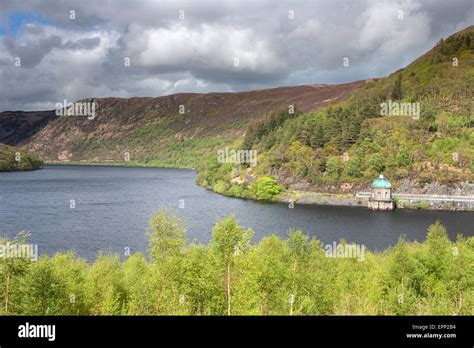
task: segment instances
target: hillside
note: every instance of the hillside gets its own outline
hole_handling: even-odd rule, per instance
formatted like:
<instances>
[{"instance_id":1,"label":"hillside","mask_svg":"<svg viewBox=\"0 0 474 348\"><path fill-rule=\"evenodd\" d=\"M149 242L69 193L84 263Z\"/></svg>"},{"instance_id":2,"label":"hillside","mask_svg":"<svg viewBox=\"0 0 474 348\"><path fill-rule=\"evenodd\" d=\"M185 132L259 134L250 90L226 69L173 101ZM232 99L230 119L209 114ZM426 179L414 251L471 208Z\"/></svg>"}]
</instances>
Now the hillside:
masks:
<instances>
[{"instance_id":1,"label":"hillside","mask_svg":"<svg viewBox=\"0 0 474 348\"><path fill-rule=\"evenodd\" d=\"M113 162L144 165L198 168L198 182L220 193L242 197L257 198L250 181L272 176L280 186L272 194L277 194L281 189L350 194L367 189L373 179L383 172L397 192L464 195L474 195L474 134L472 121L474 80L474 26L439 41L436 46L409 65L383 78L337 85L312 85L277 88L235 93L189 93L151 98L108 98L84 100L98 104L95 119L84 117L58 117L51 111L29 118L33 132L20 120L26 116L23 112L0 112L0 142L13 143L28 149L48 161L71 162ZM218 161L217 151L227 148L253 150L259 154L256 168ZM295 113L289 113L289 105L295 105Z\"/></svg>"},{"instance_id":2,"label":"hillside","mask_svg":"<svg viewBox=\"0 0 474 348\"><path fill-rule=\"evenodd\" d=\"M290 104L295 105L300 110L309 112L346 99L351 94L366 84L363 80L347 84L335 85L310 85L259 90L239 93L179 94L154 98L131 98L127 99L109 98L89 100L97 103L96 117L91 121L86 117L54 117L48 120L46 125L40 123L38 132L31 137L25 133L23 139L14 138L14 142L32 151L48 161L124 162L129 154L130 163L179 167L196 167L204 157L215 153L217 148L230 145L243 136L248 123L262 119L276 110L287 109ZM3 131L4 119L12 120L12 112L0 114L0 141L6 142L12 139L11 132ZM2 134L8 134L7 139L2 139ZM23 118L23 112L18 115Z\"/></svg>"},{"instance_id":3,"label":"hillside","mask_svg":"<svg viewBox=\"0 0 474 348\"><path fill-rule=\"evenodd\" d=\"M244 140L237 146L258 151L258 166L251 169L211 161L201 170L198 181L224 194L255 198L257 185L249 185L249 172L255 177L273 176L284 189L292 190L343 193L354 193L368 188L372 180L382 172L390 179L394 188L399 192L445 194L474 194L474 138L473 117L474 65L474 25L439 42L435 47L408 66L384 78L369 82L346 101L315 112L301 114L295 117L276 115L271 119L255 122L249 127ZM396 102L398 107L388 107Z\"/></svg>"},{"instance_id":4,"label":"hillside","mask_svg":"<svg viewBox=\"0 0 474 348\"><path fill-rule=\"evenodd\" d=\"M35 134L44 127L56 117L55 113L52 111L34 111L30 112L18 111L8 111L0 113L0 143L11 145L17 145Z\"/></svg>"},{"instance_id":5,"label":"hillside","mask_svg":"<svg viewBox=\"0 0 474 348\"><path fill-rule=\"evenodd\" d=\"M25 150L3 144L0 144L0 171L15 171L30 170L39 169L43 162L35 156Z\"/></svg>"}]
</instances>

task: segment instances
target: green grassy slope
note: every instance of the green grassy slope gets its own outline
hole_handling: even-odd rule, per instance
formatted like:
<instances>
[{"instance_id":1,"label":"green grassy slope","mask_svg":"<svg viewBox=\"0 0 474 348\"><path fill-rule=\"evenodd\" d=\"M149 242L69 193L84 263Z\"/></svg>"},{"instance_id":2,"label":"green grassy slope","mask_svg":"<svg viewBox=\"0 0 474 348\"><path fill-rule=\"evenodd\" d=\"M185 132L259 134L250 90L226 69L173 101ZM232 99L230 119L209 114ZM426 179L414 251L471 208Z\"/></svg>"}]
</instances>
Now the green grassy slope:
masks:
<instances>
[{"instance_id":1,"label":"green grassy slope","mask_svg":"<svg viewBox=\"0 0 474 348\"><path fill-rule=\"evenodd\" d=\"M473 181L474 165L473 93L474 89L474 25L441 41L431 50L406 67L386 77L372 81L355 93L346 101L313 113L307 113L292 117L283 113L275 117L279 122L268 120L259 122L249 127L244 141L237 146L258 151L258 164L254 171L259 176L273 175L283 185L299 184L303 183L318 191L348 192L366 188L372 179L382 172L389 177L396 189L403 182L410 181L421 187L430 183L437 183L449 186L462 181ZM229 180L237 176L244 177L246 169L213 161L200 169L199 183L214 187L218 182L221 193L237 192L242 196L246 196L246 185L237 189ZM384 116L381 104L390 102L413 103L414 111L419 105L419 115L415 112L403 116L393 113Z\"/></svg>"},{"instance_id":2,"label":"green grassy slope","mask_svg":"<svg viewBox=\"0 0 474 348\"><path fill-rule=\"evenodd\" d=\"M27 151L14 147L2 144L0 144L0 171L14 171L29 170L38 169L42 165L42 161L38 158Z\"/></svg>"}]
</instances>

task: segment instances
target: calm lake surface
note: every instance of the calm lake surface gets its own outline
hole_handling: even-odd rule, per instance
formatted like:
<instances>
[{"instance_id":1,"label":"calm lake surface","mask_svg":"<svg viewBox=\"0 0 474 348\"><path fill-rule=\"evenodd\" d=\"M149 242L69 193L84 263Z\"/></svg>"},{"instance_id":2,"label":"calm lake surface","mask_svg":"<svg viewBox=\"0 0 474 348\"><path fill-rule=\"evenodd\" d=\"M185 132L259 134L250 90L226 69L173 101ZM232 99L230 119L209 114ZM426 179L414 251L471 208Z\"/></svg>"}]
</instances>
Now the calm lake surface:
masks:
<instances>
[{"instance_id":1,"label":"calm lake surface","mask_svg":"<svg viewBox=\"0 0 474 348\"><path fill-rule=\"evenodd\" d=\"M254 242L272 233L285 237L289 228L298 228L327 244L341 239L362 244L373 250L382 250L395 244L403 233L409 241L424 241L428 225L440 220L447 228L450 236L453 241L458 233L468 236L474 235L474 213L409 210L398 210L391 212L374 212L364 208L297 205L291 210L286 204L258 202L227 197L214 193L195 184L195 172L188 170L144 168L77 166L47 166L42 170L27 172L0 173L0 235L12 237L19 231L25 230L31 232L30 243L38 244L39 253L53 254L58 251L74 250L78 254L90 260L94 259L99 251L112 251L123 255L125 248L135 251L146 251L148 240L146 235L149 218L162 207L174 208L186 222L188 240L206 244L211 239L211 230L217 220L233 213L242 225L254 229ZM70 200L75 200L75 209L70 209ZM179 209L181 199L185 209Z\"/></svg>"}]
</instances>

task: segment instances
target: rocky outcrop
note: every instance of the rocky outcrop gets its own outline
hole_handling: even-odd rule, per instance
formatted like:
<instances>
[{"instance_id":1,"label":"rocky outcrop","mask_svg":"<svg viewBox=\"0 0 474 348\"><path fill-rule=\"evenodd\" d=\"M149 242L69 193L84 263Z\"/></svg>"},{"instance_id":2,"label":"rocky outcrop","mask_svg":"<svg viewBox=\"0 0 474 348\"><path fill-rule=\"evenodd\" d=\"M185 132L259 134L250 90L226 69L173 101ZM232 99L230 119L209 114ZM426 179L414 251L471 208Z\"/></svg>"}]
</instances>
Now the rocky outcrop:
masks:
<instances>
[{"instance_id":1,"label":"rocky outcrop","mask_svg":"<svg viewBox=\"0 0 474 348\"><path fill-rule=\"evenodd\" d=\"M442 195L465 196L474 196L474 183L465 182L461 182L455 183L449 185L436 182L432 182L420 184L419 180L402 179L398 182L396 191L399 193L422 194L433 195Z\"/></svg>"}]
</instances>

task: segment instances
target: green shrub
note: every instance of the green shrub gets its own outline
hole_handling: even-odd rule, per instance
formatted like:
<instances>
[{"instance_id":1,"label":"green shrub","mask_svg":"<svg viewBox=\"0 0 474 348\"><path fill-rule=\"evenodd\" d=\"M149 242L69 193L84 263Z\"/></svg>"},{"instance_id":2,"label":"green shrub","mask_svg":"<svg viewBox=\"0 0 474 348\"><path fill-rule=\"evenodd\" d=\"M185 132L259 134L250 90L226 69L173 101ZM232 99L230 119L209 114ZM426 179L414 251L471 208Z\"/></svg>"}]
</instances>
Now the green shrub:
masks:
<instances>
[{"instance_id":1,"label":"green shrub","mask_svg":"<svg viewBox=\"0 0 474 348\"><path fill-rule=\"evenodd\" d=\"M384 171L385 167L383 156L379 153L376 153L372 155L369 160L369 168L378 173L380 173Z\"/></svg>"},{"instance_id":2,"label":"green shrub","mask_svg":"<svg viewBox=\"0 0 474 348\"><path fill-rule=\"evenodd\" d=\"M326 164L326 170L328 175L333 179L338 179L340 176L342 172L343 166L342 161L339 157L335 156L329 158Z\"/></svg>"},{"instance_id":3,"label":"green shrub","mask_svg":"<svg viewBox=\"0 0 474 348\"><path fill-rule=\"evenodd\" d=\"M250 186L251 190L255 195L257 199L262 200L271 200L273 197L281 192L282 188L277 182L276 180L270 177L261 177Z\"/></svg>"},{"instance_id":4,"label":"green shrub","mask_svg":"<svg viewBox=\"0 0 474 348\"><path fill-rule=\"evenodd\" d=\"M354 178L357 178L362 176L362 161L360 156L356 155L353 155L349 160L347 166L347 171L348 175Z\"/></svg>"},{"instance_id":5,"label":"green shrub","mask_svg":"<svg viewBox=\"0 0 474 348\"><path fill-rule=\"evenodd\" d=\"M396 156L396 161L399 167L408 167L412 165L413 161L413 159L412 154L407 145L403 143L400 147L398 152Z\"/></svg>"},{"instance_id":6,"label":"green shrub","mask_svg":"<svg viewBox=\"0 0 474 348\"><path fill-rule=\"evenodd\" d=\"M227 192L228 195L236 197L244 197L244 193L245 189L243 186L237 185L233 184L235 185L231 185L230 189Z\"/></svg>"},{"instance_id":7,"label":"green shrub","mask_svg":"<svg viewBox=\"0 0 474 348\"><path fill-rule=\"evenodd\" d=\"M213 190L216 192L222 194L226 193L226 192L229 188L230 184L227 183L221 180L220 180L214 185Z\"/></svg>"}]
</instances>

